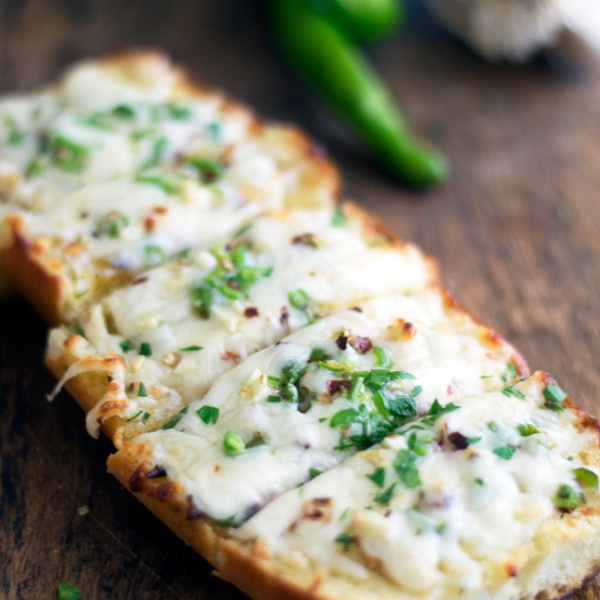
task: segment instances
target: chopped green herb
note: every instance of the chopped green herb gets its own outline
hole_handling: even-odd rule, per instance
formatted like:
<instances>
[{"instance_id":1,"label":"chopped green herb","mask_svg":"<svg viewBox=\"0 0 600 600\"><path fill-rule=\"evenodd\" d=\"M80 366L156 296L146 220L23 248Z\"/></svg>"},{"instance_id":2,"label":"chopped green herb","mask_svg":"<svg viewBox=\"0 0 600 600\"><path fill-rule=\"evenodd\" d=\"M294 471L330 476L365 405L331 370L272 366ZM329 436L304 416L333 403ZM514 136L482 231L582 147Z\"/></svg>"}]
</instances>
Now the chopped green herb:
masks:
<instances>
[{"instance_id":1,"label":"chopped green herb","mask_svg":"<svg viewBox=\"0 0 600 600\"><path fill-rule=\"evenodd\" d=\"M58 587L58 600L80 600L82 596L82 592L78 586L68 583L60 583Z\"/></svg>"},{"instance_id":2,"label":"chopped green herb","mask_svg":"<svg viewBox=\"0 0 600 600\"><path fill-rule=\"evenodd\" d=\"M244 442L240 435L233 431L229 430L225 434L223 442L225 453L230 456L233 456L241 453L246 447Z\"/></svg>"},{"instance_id":3,"label":"chopped green herb","mask_svg":"<svg viewBox=\"0 0 600 600\"><path fill-rule=\"evenodd\" d=\"M205 424L216 424L219 416L220 411L219 408L208 405L205 405L196 411L196 413Z\"/></svg>"},{"instance_id":4,"label":"chopped green herb","mask_svg":"<svg viewBox=\"0 0 600 600\"><path fill-rule=\"evenodd\" d=\"M348 550L349 546L356 541L357 537L344 532L338 535L334 540L334 541L343 545L344 546L344 550Z\"/></svg>"},{"instance_id":5,"label":"chopped green herb","mask_svg":"<svg viewBox=\"0 0 600 600\"><path fill-rule=\"evenodd\" d=\"M592 471L588 469L581 467L573 470L575 478L582 487L589 487L598 490L598 476Z\"/></svg>"},{"instance_id":6,"label":"chopped green herb","mask_svg":"<svg viewBox=\"0 0 600 600\"><path fill-rule=\"evenodd\" d=\"M259 446L264 445L267 443L264 437L260 434L255 434L253 438L248 442L244 445L248 449Z\"/></svg>"},{"instance_id":7,"label":"chopped green herb","mask_svg":"<svg viewBox=\"0 0 600 600\"><path fill-rule=\"evenodd\" d=\"M269 403L274 403L281 402L281 400L282 400L280 396L273 395L269 395L266 400Z\"/></svg>"},{"instance_id":8,"label":"chopped green herb","mask_svg":"<svg viewBox=\"0 0 600 600\"><path fill-rule=\"evenodd\" d=\"M88 289L84 289L86 290L83 290L74 294L74 298L76 299L80 299L81 298L87 294L89 290Z\"/></svg>"},{"instance_id":9,"label":"chopped green herb","mask_svg":"<svg viewBox=\"0 0 600 600\"><path fill-rule=\"evenodd\" d=\"M515 447L508 445L506 445L493 449L492 452L501 458L505 460L510 460L516 451Z\"/></svg>"},{"instance_id":10,"label":"chopped green herb","mask_svg":"<svg viewBox=\"0 0 600 600\"><path fill-rule=\"evenodd\" d=\"M522 436L525 437L538 433L540 433L540 430L532 424L519 424L518 426L517 424L517 429Z\"/></svg>"},{"instance_id":11,"label":"chopped green herb","mask_svg":"<svg viewBox=\"0 0 600 600\"><path fill-rule=\"evenodd\" d=\"M152 355L151 344L146 342L142 342L144 343L141 343L139 353L140 355L148 357Z\"/></svg>"},{"instance_id":12,"label":"chopped green herb","mask_svg":"<svg viewBox=\"0 0 600 600\"><path fill-rule=\"evenodd\" d=\"M241 227L235 232L234 233L232 237L236 239L240 237L250 229L252 225L253 224L249 223Z\"/></svg>"},{"instance_id":13,"label":"chopped green herb","mask_svg":"<svg viewBox=\"0 0 600 600\"><path fill-rule=\"evenodd\" d=\"M503 389L502 392L505 396L510 397L515 397L524 400L526 399L525 395L521 392L517 390L515 390L512 386L508 386Z\"/></svg>"},{"instance_id":14,"label":"chopped green herb","mask_svg":"<svg viewBox=\"0 0 600 600\"><path fill-rule=\"evenodd\" d=\"M203 347L196 345L192 345L182 348L180 348L179 351L184 352L188 352L199 351L203 349Z\"/></svg>"},{"instance_id":15,"label":"chopped green herb","mask_svg":"<svg viewBox=\"0 0 600 600\"><path fill-rule=\"evenodd\" d=\"M392 361L388 351L382 347L374 347L373 351L376 357L376 365L385 368L390 368L392 365Z\"/></svg>"},{"instance_id":16,"label":"chopped green herb","mask_svg":"<svg viewBox=\"0 0 600 600\"><path fill-rule=\"evenodd\" d=\"M433 425L438 418L444 414L451 412L460 408L460 407L452 403L442 406L436 398L426 415L426 416L421 419L422 422L428 425Z\"/></svg>"},{"instance_id":17,"label":"chopped green herb","mask_svg":"<svg viewBox=\"0 0 600 600\"><path fill-rule=\"evenodd\" d=\"M394 462L394 467L399 477L406 487L411 488L417 487L421 485L421 481L416 466L417 455L410 450L406 449L398 452Z\"/></svg>"},{"instance_id":18,"label":"chopped green herb","mask_svg":"<svg viewBox=\"0 0 600 600\"><path fill-rule=\"evenodd\" d=\"M367 477L373 481L375 485L381 488L384 486L385 480L386 472L384 467L377 467L373 473L367 475Z\"/></svg>"},{"instance_id":19,"label":"chopped green herb","mask_svg":"<svg viewBox=\"0 0 600 600\"><path fill-rule=\"evenodd\" d=\"M225 173L226 165L219 161L196 158L186 160L186 165L187 165L197 170L200 181L206 184L212 183L222 178Z\"/></svg>"},{"instance_id":20,"label":"chopped green herb","mask_svg":"<svg viewBox=\"0 0 600 600\"><path fill-rule=\"evenodd\" d=\"M316 477L322 473L323 471L319 469L311 467L309 470L309 477L312 479Z\"/></svg>"},{"instance_id":21,"label":"chopped green herb","mask_svg":"<svg viewBox=\"0 0 600 600\"><path fill-rule=\"evenodd\" d=\"M493 432L497 432L498 430L498 425L493 421L491 421L487 423L487 425L488 429Z\"/></svg>"},{"instance_id":22,"label":"chopped green herb","mask_svg":"<svg viewBox=\"0 0 600 600\"><path fill-rule=\"evenodd\" d=\"M512 381L516 380L517 379L517 375L515 366L511 363L510 362L507 366L506 371L502 374L501 378L504 383L508 384Z\"/></svg>"},{"instance_id":23,"label":"chopped green herb","mask_svg":"<svg viewBox=\"0 0 600 600\"><path fill-rule=\"evenodd\" d=\"M297 289L289 292L288 297L290 302L293 307L299 310L306 310L308 306L309 302L309 296L305 291L301 289Z\"/></svg>"},{"instance_id":24,"label":"chopped green herb","mask_svg":"<svg viewBox=\"0 0 600 600\"><path fill-rule=\"evenodd\" d=\"M172 103L168 103L167 106L167 111L170 117L175 120L188 120L192 117L192 113L191 108L180 105Z\"/></svg>"},{"instance_id":25,"label":"chopped green herb","mask_svg":"<svg viewBox=\"0 0 600 600\"><path fill-rule=\"evenodd\" d=\"M206 128L210 136L214 141L220 141L222 131L221 124L217 122L210 122Z\"/></svg>"},{"instance_id":26,"label":"chopped green herb","mask_svg":"<svg viewBox=\"0 0 600 600\"><path fill-rule=\"evenodd\" d=\"M130 422L134 420L143 413L143 410L139 410L136 414L126 420L126 422Z\"/></svg>"},{"instance_id":27,"label":"chopped green herb","mask_svg":"<svg viewBox=\"0 0 600 600\"><path fill-rule=\"evenodd\" d=\"M136 116L136 110L130 105L122 104L114 107L111 114L121 119L128 120L133 120Z\"/></svg>"},{"instance_id":28,"label":"chopped green herb","mask_svg":"<svg viewBox=\"0 0 600 600\"><path fill-rule=\"evenodd\" d=\"M323 349L319 348L313 348L310 355L309 362L322 361L327 361L329 358L327 354Z\"/></svg>"},{"instance_id":29,"label":"chopped green herb","mask_svg":"<svg viewBox=\"0 0 600 600\"><path fill-rule=\"evenodd\" d=\"M60 134L53 137L51 141L51 157L54 165L63 170L75 173L81 173L90 161L90 149L86 146L76 142Z\"/></svg>"},{"instance_id":30,"label":"chopped green herb","mask_svg":"<svg viewBox=\"0 0 600 600\"><path fill-rule=\"evenodd\" d=\"M331 225L338 227L342 227L346 225L346 219L341 206L337 206L333 214L331 221Z\"/></svg>"},{"instance_id":31,"label":"chopped green herb","mask_svg":"<svg viewBox=\"0 0 600 600\"><path fill-rule=\"evenodd\" d=\"M25 132L19 130L16 122L12 116L6 114L4 117L4 123L8 131L7 145L20 146L26 136Z\"/></svg>"},{"instance_id":32,"label":"chopped green herb","mask_svg":"<svg viewBox=\"0 0 600 600\"><path fill-rule=\"evenodd\" d=\"M403 419L410 417L416 416L417 414L416 406L414 398L405 396L398 395L388 400L388 409L395 417Z\"/></svg>"},{"instance_id":33,"label":"chopped green herb","mask_svg":"<svg viewBox=\"0 0 600 600\"><path fill-rule=\"evenodd\" d=\"M140 167L141 171L147 170L151 168L156 166L161 160L165 152L168 145L168 141L166 137L161 137L155 141L151 151L150 156L146 160Z\"/></svg>"},{"instance_id":34,"label":"chopped green herb","mask_svg":"<svg viewBox=\"0 0 600 600\"><path fill-rule=\"evenodd\" d=\"M163 430L167 430L172 428L176 426L181 420L187 412L188 407L184 407L181 411L170 418L161 428Z\"/></svg>"},{"instance_id":35,"label":"chopped green herb","mask_svg":"<svg viewBox=\"0 0 600 600\"><path fill-rule=\"evenodd\" d=\"M135 180L136 182L149 184L160 188L166 193L170 195L180 193L182 186L182 180L179 176L170 174L172 175L138 175Z\"/></svg>"},{"instance_id":36,"label":"chopped green herb","mask_svg":"<svg viewBox=\"0 0 600 600\"><path fill-rule=\"evenodd\" d=\"M483 478L477 477L474 479L475 483L476 483L481 486L485 485Z\"/></svg>"},{"instance_id":37,"label":"chopped green herb","mask_svg":"<svg viewBox=\"0 0 600 600\"><path fill-rule=\"evenodd\" d=\"M96 233L105 235L110 238L118 238L120 235L121 229L129 225L130 221L129 217L119 212L115 211L109 213L97 221L96 228Z\"/></svg>"},{"instance_id":38,"label":"chopped green herb","mask_svg":"<svg viewBox=\"0 0 600 600\"><path fill-rule=\"evenodd\" d=\"M567 395L557 384L550 384L544 388L543 395L545 399L544 406L549 409L557 411L561 411L567 409L562 403L567 399Z\"/></svg>"},{"instance_id":39,"label":"chopped green herb","mask_svg":"<svg viewBox=\"0 0 600 600\"><path fill-rule=\"evenodd\" d=\"M201 284L191 289L191 299L193 308L198 311L201 317L205 319L209 318L210 314L210 311L213 301L211 288L204 284Z\"/></svg>"},{"instance_id":40,"label":"chopped green herb","mask_svg":"<svg viewBox=\"0 0 600 600\"><path fill-rule=\"evenodd\" d=\"M39 176L43 175L47 168L45 157L39 157L34 160L27 166L25 174L27 178L39 177Z\"/></svg>"},{"instance_id":41,"label":"chopped green herb","mask_svg":"<svg viewBox=\"0 0 600 600\"><path fill-rule=\"evenodd\" d=\"M150 268L158 266L165 262L167 260L167 256L163 249L159 245L146 245L143 250L144 254L143 261L144 266Z\"/></svg>"},{"instance_id":42,"label":"chopped green herb","mask_svg":"<svg viewBox=\"0 0 600 600\"><path fill-rule=\"evenodd\" d=\"M78 122L82 125L99 129L106 131L111 131L113 128L107 120L107 116L98 112L97 114L94 114L78 118Z\"/></svg>"},{"instance_id":43,"label":"chopped green herb","mask_svg":"<svg viewBox=\"0 0 600 600\"><path fill-rule=\"evenodd\" d=\"M140 382L138 387L137 396L140 397L147 397L148 395L146 388L143 382Z\"/></svg>"},{"instance_id":44,"label":"chopped green herb","mask_svg":"<svg viewBox=\"0 0 600 600\"><path fill-rule=\"evenodd\" d=\"M561 484L558 489L556 496L552 499L555 506L560 509L567 511L573 510L579 506L580 499L576 491L570 486L565 484Z\"/></svg>"},{"instance_id":45,"label":"chopped green herb","mask_svg":"<svg viewBox=\"0 0 600 600\"><path fill-rule=\"evenodd\" d=\"M401 379L404 380L411 380L418 379L414 375L405 371L394 371L390 373L390 379L393 380Z\"/></svg>"},{"instance_id":46,"label":"chopped green herb","mask_svg":"<svg viewBox=\"0 0 600 600\"><path fill-rule=\"evenodd\" d=\"M479 377L482 379L488 379L493 377L493 375L483 375Z\"/></svg>"},{"instance_id":47,"label":"chopped green herb","mask_svg":"<svg viewBox=\"0 0 600 600\"><path fill-rule=\"evenodd\" d=\"M376 493L374 497L375 501L381 504L388 504L393 496L395 489L399 482L394 482L396 483L391 484L387 489Z\"/></svg>"},{"instance_id":48,"label":"chopped green herb","mask_svg":"<svg viewBox=\"0 0 600 600\"><path fill-rule=\"evenodd\" d=\"M411 398L413 398L420 394L421 393L423 389L422 386L418 385L413 388L410 393Z\"/></svg>"},{"instance_id":49,"label":"chopped green herb","mask_svg":"<svg viewBox=\"0 0 600 600\"><path fill-rule=\"evenodd\" d=\"M349 408L347 409L343 409L334 414L330 421L330 427L334 428L338 427L343 428L351 423L356 421L356 419L360 417L360 412L353 408Z\"/></svg>"},{"instance_id":50,"label":"chopped green herb","mask_svg":"<svg viewBox=\"0 0 600 600\"><path fill-rule=\"evenodd\" d=\"M151 416L151 413L145 411L142 416L142 421L146 422Z\"/></svg>"},{"instance_id":51,"label":"chopped green herb","mask_svg":"<svg viewBox=\"0 0 600 600\"><path fill-rule=\"evenodd\" d=\"M76 334L83 338L86 338L84 329L80 323L77 323L74 328Z\"/></svg>"},{"instance_id":52,"label":"chopped green herb","mask_svg":"<svg viewBox=\"0 0 600 600\"><path fill-rule=\"evenodd\" d=\"M125 339L119 343L120 346L123 351L124 352L128 352L135 349L135 347L133 343L129 339Z\"/></svg>"}]
</instances>

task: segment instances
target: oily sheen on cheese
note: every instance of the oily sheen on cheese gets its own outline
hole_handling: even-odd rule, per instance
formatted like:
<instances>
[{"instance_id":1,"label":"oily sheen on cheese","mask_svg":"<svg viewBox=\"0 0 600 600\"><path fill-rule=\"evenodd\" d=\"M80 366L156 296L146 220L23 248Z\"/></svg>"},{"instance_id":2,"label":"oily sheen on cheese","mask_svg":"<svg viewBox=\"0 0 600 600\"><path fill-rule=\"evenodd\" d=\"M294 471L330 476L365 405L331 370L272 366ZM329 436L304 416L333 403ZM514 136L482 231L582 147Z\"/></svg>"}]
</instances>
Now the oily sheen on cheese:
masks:
<instances>
[{"instance_id":1,"label":"oily sheen on cheese","mask_svg":"<svg viewBox=\"0 0 600 600\"><path fill-rule=\"evenodd\" d=\"M330 469L356 451L374 444L407 419L427 412L436 401L445 405L461 397L499 387L514 369L515 352L508 344L484 340L487 330L470 322L461 312L446 308L438 291L431 290L414 296L380 298L322 319L297 331L275 346L255 354L217 380L207 394L158 431L138 436L135 441L151 450L151 460L174 480L181 481L198 510L217 520L238 522L275 496L304 482L312 472ZM241 445L238 450L230 448L232 439Z\"/></svg>"},{"instance_id":2,"label":"oily sheen on cheese","mask_svg":"<svg viewBox=\"0 0 600 600\"><path fill-rule=\"evenodd\" d=\"M55 87L44 93L4 99L0 106L0 213L6 217L0 242L0 261L10 272L17 247L27 245L29 261L60 281L58 304L49 320L73 319L79 307L88 305L109 289L131 280L139 271L161 264L170 256L190 246L211 247L220 237L231 234L250 218L266 211L291 207L318 208L332 205L337 184L334 172L301 135L288 128L261 124L247 111L214 92L195 90L167 60L157 55L143 56L113 65L93 61L76 67Z\"/></svg>"},{"instance_id":3,"label":"oily sheen on cheese","mask_svg":"<svg viewBox=\"0 0 600 600\"><path fill-rule=\"evenodd\" d=\"M113 362L111 390L89 416L88 423L93 430L110 415L119 414L126 419L126 438L142 430L157 428L190 402L201 397L218 376L253 353L334 310L385 294L420 291L436 276L429 261L412 245L391 244L386 238L366 231L362 220L348 208L341 222L341 213L329 211L295 211L257 218L235 237L226 237L210 250L195 249L160 267L147 271L143 277L105 297L101 306L94 307L78 321L86 340L71 338L72 329L64 327L50 334L49 363L73 361L60 359L70 349L84 362L74 366L66 376L101 368L103 359L111 354L123 354L124 362ZM99 355L95 364L89 355Z\"/></svg>"}]
</instances>

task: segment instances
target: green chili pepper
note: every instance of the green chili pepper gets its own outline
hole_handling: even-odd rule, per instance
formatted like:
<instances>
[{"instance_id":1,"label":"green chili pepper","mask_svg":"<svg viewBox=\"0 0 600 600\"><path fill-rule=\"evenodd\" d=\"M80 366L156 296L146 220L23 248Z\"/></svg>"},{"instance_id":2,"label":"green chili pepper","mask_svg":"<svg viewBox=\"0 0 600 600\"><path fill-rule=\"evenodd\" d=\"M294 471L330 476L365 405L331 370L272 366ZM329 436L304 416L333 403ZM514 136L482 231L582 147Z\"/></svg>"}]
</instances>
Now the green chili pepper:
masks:
<instances>
[{"instance_id":1,"label":"green chili pepper","mask_svg":"<svg viewBox=\"0 0 600 600\"><path fill-rule=\"evenodd\" d=\"M333 24L338 24L350 38L358 42L371 42L387 36L397 29L401 24L404 18L404 10L403 3L398 0L311 0L312 6Z\"/></svg>"},{"instance_id":2,"label":"green chili pepper","mask_svg":"<svg viewBox=\"0 0 600 600\"><path fill-rule=\"evenodd\" d=\"M404 182L416 186L426 186L443 180L447 175L448 167L444 157L427 149L412 137L395 102L384 84L358 49L332 24L311 8L307 0L272 0L270 5L275 33L281 49L298 70L353 127L383 167Z\"/></svg>"}]
</instances>

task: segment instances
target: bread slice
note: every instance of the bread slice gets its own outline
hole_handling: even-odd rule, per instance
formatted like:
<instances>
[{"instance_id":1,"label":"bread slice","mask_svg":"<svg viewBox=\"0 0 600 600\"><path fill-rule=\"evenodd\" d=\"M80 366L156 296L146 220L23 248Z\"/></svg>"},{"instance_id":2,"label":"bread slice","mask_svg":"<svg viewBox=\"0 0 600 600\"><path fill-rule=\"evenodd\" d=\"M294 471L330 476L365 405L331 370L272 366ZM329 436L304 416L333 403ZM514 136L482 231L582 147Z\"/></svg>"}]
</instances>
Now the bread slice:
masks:
<instances>
[{"instance_id":1,"label":"bread slice","mask_svg":"<svg viewBox=\"0 0 600 600\"><path fill-rule=\"evenodd\" d=\"M157 465L144 444L130 444L109 459L109 470L146 505L217 568L218 573L258 600L285 598L332 600L451 598L560 598L575 590L598 568L600 558L598 478L600 459L598 422L576 408L547 374L539 372L530 378L499 389L457 399L450 410L430 409L426 415L410 418L392 435L300 486L278 496L238 528L225 529L203 515L195 503L189 476L169 477L169 466ZM228 478L233 495L244 494L248 478ZM261 452L259 446L245 452ZM233 462L241 457L223 458Z\"/></svg>"},{"instance_id":2,"label":"bread slice","mask_svg":"<svg viewBox=\"0 0 600 600\"><path fill-rule=\"evenodd\" d=\"M436 279L436 266L415 247L392 238L352 204L339 211L289 211L257 218L233 238L225 238L209 252L198 248L145 274L128 286L114 291L77 320L81 336L74 335L74 328L64 326L50 333L47 362L58 378L68 382L75 374L89 384L74 383L72 389L88 414L88 426L92 432L103 422L114 439L117 427L126 440L143 431L157 429L189 403L201 397L218 376L254 352L277 341L298 328L337 309L348 307L367 299L393 293L403 294L422 290ZM89 380L105 381L100 393L94 396L74 390L90 388Z\"/></svg>"},{"instance_id":3,"label":"bread slice","mask_svg":"<svg viewBox=\"0 0 600 600\"><path fill-rule=\"evenodd\" d=\"M0 267L51 324L72 320L83 307L88 306L107 292L134 279L144 269L156 265L188 247L209 247L260 213L288 208L320 209L334 205L339 185L336 172L314 144L293 128L262 123L246 109L214 91L195 86L159 52L143 52L120 55L100 61L85 62L73 67L58 84L46 92L8 98L0 102L0 121L5 127L0 144L0 216L4 217L0 238Z\"/></svg>"}]
</instances>

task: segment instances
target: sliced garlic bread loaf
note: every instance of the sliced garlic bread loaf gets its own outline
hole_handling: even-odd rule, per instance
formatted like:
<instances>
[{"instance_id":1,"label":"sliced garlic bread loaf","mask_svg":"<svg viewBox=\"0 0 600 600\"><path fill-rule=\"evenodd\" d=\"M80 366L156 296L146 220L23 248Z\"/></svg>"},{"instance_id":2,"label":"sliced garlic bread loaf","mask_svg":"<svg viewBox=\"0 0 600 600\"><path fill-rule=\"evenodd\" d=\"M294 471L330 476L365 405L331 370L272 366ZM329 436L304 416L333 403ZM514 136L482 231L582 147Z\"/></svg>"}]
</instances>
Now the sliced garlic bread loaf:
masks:
<instances>
[{"instance_id":1,"label":"sliced garlic bread loaf","mask_svg":"<svg viewBox=\"0 0 600 600\"><path fill-rule=\"evenodd\" d=\"M0 239L0 266L49 322L55 323L73 319L77 312L115 287L131 281L140 271L158 264L189 246L209 247L225 235L231 234L249 219L266 211L289 208L320 209L334 205L338 189L337 173L316 147L295 129L261 123L249 111L219 93L194 86L159 53L131 53L100 61L90 61L75 66L58 84L45 92L7 98L0 101L0 213L4 218Z\"/></svg>"},{"instance_id":2,"label":"sliced garlic bread loaf","mask_svg":"<svg viewBox=\"0 0 600 600\"><path fill-rule=\"evenodd\" d=\"M57 376L67 382L76 375L80 376L69 387L89 414L88 425L92 431L104 422L113 438L117 427L125 423L124 437L160 427L189 403L201 397L218 376L260 349L339 308L345 308L370 298L393 293L402 294L420 291L436 280L436 266L414 246L395 240L357 208L346 204L343 211L287 211L257 218L232 238L226 238L209 251L195 248L134 280L132 284L112 292L78 319L78 336L71 327L63 326L50 334L47 362Z\"/></svg>"}]
</instances>

